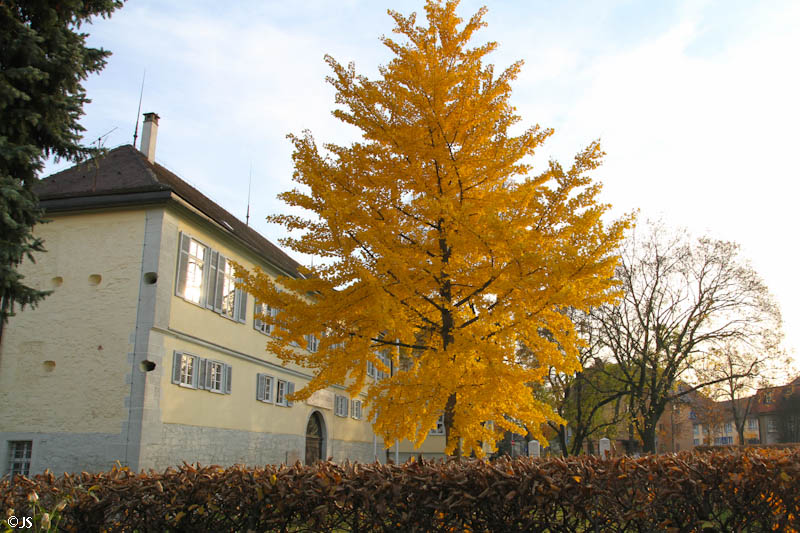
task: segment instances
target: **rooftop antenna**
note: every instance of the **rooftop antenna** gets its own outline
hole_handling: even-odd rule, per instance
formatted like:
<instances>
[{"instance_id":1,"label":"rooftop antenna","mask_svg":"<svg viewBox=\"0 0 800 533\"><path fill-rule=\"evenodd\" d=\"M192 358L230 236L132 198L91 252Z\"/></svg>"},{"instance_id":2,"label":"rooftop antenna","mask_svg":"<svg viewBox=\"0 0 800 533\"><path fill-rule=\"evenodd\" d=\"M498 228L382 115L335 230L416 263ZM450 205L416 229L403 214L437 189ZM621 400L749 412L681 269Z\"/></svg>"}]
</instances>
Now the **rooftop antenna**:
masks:
<instances>
[{"instance_id":1,"label":"rooftop antenna","mask_svg":"<svg viewBox=\"0 0 800 533\"><path fill-rule=\"evenodd\" d=\"M251 185L252 183L252 161L250 164L249 182L248 187L247 209L246 214L246 226L249 226L250 208Z\"/></svg>"},{"instance_id":2,"label":"rooftop antenna","mask_svg":"<svg viewBox=\"0 0 800 533\"><path fill-rule=\"evenodd\" d=\"M140 97L137 111L136 122L135 130L133 138L133 145L135 149L138 136L138 130L139 118L141 114L141 107L145 77L146 73L146 69L143 69L143 75L142 82L140 92Z\"/></svg>"},{"instance_id":3,"label":"rooftop antenna","mask_svg":"<svg viewBox=\"0 0 800 533\"><path fill-rule=\"evenodd\" d=\"M104 134L100 136L93 142L97 144L98 149L103 148L103 145L105 141L105 138L117 129L119 127L115 127Z\"/></svg>"}]
</instances>

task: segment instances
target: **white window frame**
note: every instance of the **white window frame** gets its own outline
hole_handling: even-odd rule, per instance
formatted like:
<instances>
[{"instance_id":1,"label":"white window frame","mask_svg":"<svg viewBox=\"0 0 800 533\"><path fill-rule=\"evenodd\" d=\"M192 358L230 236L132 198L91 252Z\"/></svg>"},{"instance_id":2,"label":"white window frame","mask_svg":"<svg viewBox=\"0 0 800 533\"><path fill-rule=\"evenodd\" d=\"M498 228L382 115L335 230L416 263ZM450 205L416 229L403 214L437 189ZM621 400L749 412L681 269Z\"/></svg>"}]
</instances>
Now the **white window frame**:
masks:
<instances>
[{"instance_id":1,"label":"white window frame","mask_svg":"<svg viewBox=\"0 0 800 533\"><path fill-rule=\"evenodd\" d=\"M197 355L185 352L175 351L173 355L172 383L185 388L205 390L220 394L232 394L232 367L220 361L203 358ZM191 375L186 370L191 361ZM214 373L220 378L214 380ZM216 372L211 371L216 368Z\"/></svg>"},{"instance_id":2,"label":"white window frame","mask_svg":"<svg viewBox=\"0 0 800 533\"><path fill-rule=\"evenodd\" d=\"M306 340L306 347L309 352L314 353L318 351L319 345L319 340L314 334L310 334L305 336Z\"/></svg>"},{"instance_id":3,"label":"white window frame","mask_svg":"<svg viewBox=\"0 0 800 533\"><path fill-rule=\"evenodd\" d=\"M774 418L767 418L767 431L770 432L778 432L778 423L776 419Z\"/></svg>"},{"instance_id":4,"label":"white window frame","mask_svg":"<svg viewBox=\"0 0 800 533\"><path fill-rule=\"evenodd\" d=\"M693 435L700 435L700 425L698 424L693 424Z\"/></svg>"},{"instance_id":5,"label":"white window frame","mask_svg":"<svg viewBox=\"0 0 800 533\"><path fill-rule=\"evenodd\" d=\"M8 475L12 478L17 475L29 476L32 456L32 441L28 440L26 441L8 441L8 448L9 452L7 468Z\"/></svg>"},{"instance_id":6,"label":"white window frame","mask_svg":"<svg viewBox=\"0 0 800 533\"><path fill-rule=\"evenodd\" d=\"M259 373L257 376L257 400L266 403L275 403L273 398L275 389L275 377L267 374L263 374Z\"/></svg>"},{"instance_id":7,"label":"white window frame","mask_svg":"<svg viewBox=\"0 0 800 533\"><path fill-rule=\"evenodd\" d=\"M225 367L223 363L216 361L208 360L206 364L206 389L213 392L224 393L224 371Z\"/></svg>"},{"instance_id":8,"label":"white window frame","mask_svg":"<svg viewBox=\"0 0 800 533\"><path fill-rule=\"evenodd\" d=\"M271 336L274 330L274 326L273 325L263 321L255 316L256 314L267 315L274 317L278 315L278 309L257 301L256 300L254 310L254 328L264 334Z\"/></svg>"},{"instance_id":9,"label":"white window frame","mask_svg":"<svg viewBox=\"0 0 800 533\"><path fill-rule=\"evenodd\" d=\"M293 401L288 400L287 396L294 393L295 389L295 385L294 382L281 379L277 379L275 383L275 399L274 404L278 406L291 407L293 406Z\"/></svg>"},{"instance_id":10,"label":"white window frame","mask_svg":"<svg viewBox=\"0 0 800 533\"><path fill-rule=\"evenodd\" d=\"M375 364L371 361L367 361L367 376L374 378L376 378L377 374L377 370Z\"/></svg>"},{"instance_id":11,"label":"white window frame","mask_svg":"<svg viewBox=\"0 0 800 533\"><path fill-rule=\"evenodd\" d=\"M436 426L429 431L429 435L436 436L441 436L445 435L445 431L444 414L443 414L438 417L436 422Z\"/></svg>"},{"instance_id":12,"label":"white window frame","mask_svg":"<svg viewBox=\"0 0 800 533\"><path fill-rule=\"evenodd\" d=\"M345 418L348 417L348 412L349 400L347 396L339 395L335 395L335 414L336 416Z\"/></svg>"},{"instance_id":13,"label":"white window frame","mask_svg":"<svg viewBox=\"0 0 800 533\"><path fill-rule=\"evenodd\" d=\"M191 303L200 306L205 306L206 281L210 251L209 247L197 240L183 233L179 233L178 265L176 275L176 295ZM195 252L203 250L202 258Z\"/></svg>"},{"instance_id":14,"label":"white window frame","mask_svg":"<svg viewBox=\"0 0 800 533\"><path fill-rule=\"evenodd\" d=\"M353 419L360 420L362 417L362 401L357 399L351 400L351 416Z\"/></svg>"},{"instance_id":15,"label":"white window frame","mask_svg":"<svg viewBox=\"0 0 800 533\"><path fill-rule=\"evenodd\" d=\"M727 435L732 433L733 431L731 422L726 422L724 425L724 433Z\"/></svg>"},{"instance_id":16,"label":"white window frame","mask_svg":"<svg viewBox=\"0 0 800 533\"><path fill-rule=\"evenodd\" d=\"M758 430L758 420L755 418L750 418L746 421L748 422L747 426L749 431L754 431Z\"/></svg>"},{"instance_id":17,"label":"white window frame","mask_svg":"<svg viewBox=\"0 0 800 533\"><path fill-rule=\"evenodd\" d=\"M242 323L246 322L247 292L235 287L235 283L240 280L234 278L234 272L232 262L222 254L182 231L179 235L178 263L177 268L175 294L188 302L206 308L232 320ZM191 277L194 281L191 288L195 292L200 292L196 298L187 293L188 285L190 278L190 271L194 271ZM197 287L197 267L199 263L201 271L201 284ZM203 259L191 251L203 248Z\"/></svg>"}]
</instances>

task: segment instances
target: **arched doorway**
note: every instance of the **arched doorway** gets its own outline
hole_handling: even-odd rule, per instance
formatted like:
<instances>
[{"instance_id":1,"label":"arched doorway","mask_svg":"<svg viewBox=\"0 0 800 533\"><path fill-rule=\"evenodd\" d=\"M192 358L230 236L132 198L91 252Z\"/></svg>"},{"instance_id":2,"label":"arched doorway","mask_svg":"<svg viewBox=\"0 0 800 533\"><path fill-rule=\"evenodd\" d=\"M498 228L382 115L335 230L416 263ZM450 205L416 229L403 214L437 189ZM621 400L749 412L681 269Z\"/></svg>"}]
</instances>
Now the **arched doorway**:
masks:
<instances>
[{"instance_id":1,"label":"arched doorway","mask_svg":"<svg viewBox=\"0 0 800 533\"><path fill-rule=\"evenodd\" d=\"M310 417L307 425L306 434L305 457L305 464L309 465L324 459L325 445L325 427L323 418L319 412L314 412Z\"/></svg>"}]
</instances>

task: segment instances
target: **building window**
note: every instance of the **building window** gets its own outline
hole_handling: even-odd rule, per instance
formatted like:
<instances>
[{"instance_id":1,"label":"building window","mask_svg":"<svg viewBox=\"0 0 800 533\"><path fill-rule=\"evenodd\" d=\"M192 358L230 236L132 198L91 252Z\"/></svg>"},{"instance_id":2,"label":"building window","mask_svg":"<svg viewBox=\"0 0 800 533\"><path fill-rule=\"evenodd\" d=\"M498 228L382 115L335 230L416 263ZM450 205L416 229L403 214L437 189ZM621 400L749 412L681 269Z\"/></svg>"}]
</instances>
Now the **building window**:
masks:
<instances>
[{"instance_id":1,"label":"building window","mask_svg":"<svg viewBox=\"0 0 800 533\"><path fill-rule=\"evenodd\" d=\"M435 427L430 430L429 433L431 435L445 435L445 431L444 414L441 414L437 420Z\"/></svg>"},{"instance_id":2,"label":"building window","mask_svg":"<svg viewBox=\"0 0 800 533\"><path fill-rule=\"evenodd\" d=\"M733 437L727 436L723 437L717 437L713 440L715 441L715 445L729 445L733 443Z\"/></svg>"},{"instance_id":3,"label":"building window","mask_svg":"<svg viewBox=\"0 0 800 533\"><path fill-rule=\"evenodd\" d=\"M766 404L771 404L773 400L772 393L772 391L765 391L763 395L763 403Z\"/></svg>"},{"instance_id":4,"label":"building window","mask_svg":"<svg viewBox=\"0 0 800 533\"><path fill-rule=\"evenodd\" d=\"M264 374L257 374L257 400L267 403L273 403L273 393L275 378L272 376Z\"/></svg>"},{"instance_id":5,"label":"building window","mask_svg":"<svg viewBox=\"0 0 800 533\"><path fill-rule=\"evenodd\" d=\"M9 441L9 454L8 473L12 479L16 475L28 476L30 473L30 467L32 451L32 441Z\"/></svg>"},{"instance_id":6,"label":"building window","mask_svg":"<svg viewBox=\"0 0 800 533\"><path fill-rule=\"evenodd\" d=\"M351 415L353 419L360 420L362 417L362 400L352 400L351 405Z\"/></svg>"},{"instance_id":7,"label":"building window","mask_svg":"<svg viewBox=\"0 0 800 533\"><path fill-rule=\"evenodd\" d=\"M376 366L376 379L379 380L387 378L391 375L391 366L392 362L387 349L378 354L378 357L383 364L387 369L387 371L380 370Z\"/></svg>"},{"instance_id":8,"label":"building window","mask_svg":"<svg viewBox=\"0 0 800 533\"><path fill-rule=\"evenodd\" d=\"M276 384L275 405L290 407L294 404L288 400L287 396L294 393L294 383L283 380L277 380Z\"/></svg>"},{"instance_id":9,"label":"building window","mask_svg":"<svg viewBox=\"0 0 800 533\"><path fill-rule=\"evenodd\" d=\"M369 361L367 363L367 376L375 378L376 376L376 368L373 362Z\"/></svg>"},{"instance_id":10,"label":"building window","mask_svg":"<svg viewBox=\"0 0 800 533\"><path fill-rule=\"evenodd\" d=\"M699 446L700 444L700 439L696 438L694 438L693 441L693 445L695 446Z\"/></svg>"},{"instance_id":11,"label":"building window","mask_svg":"<svg viewBox=\"0 0 800 533\"><path fill-rule=\"evenodd\" d=\"M732 423L730 422L726 422L724 425L724 432L726 435L732 433Z\"/></svg>"},{"instance_id":12,"label":"building window","mask_svg":"<svg viewBox=\"0 0 800 533\"><path fill-rule=\"evenodd\" d=\"M348 417L348 407L349 401L347 397L340 395L335 395L335 415L341 417Z\"/></svg>"},{"instance_id":13,"label":"building window","mask_svg":"<svg viewBox=\"0 0 800 533\"><path fill-rule=\"evenodd\" d=\"M266 334L271 335L275 327L259 319L257 315L276 317L278 313L278 309L262 303L256 302L255 306L254 321L254 328Z\"/></svg>"},{"instance_id":14,"label":"building window","mask_svg":"<svg viewBox=\"0 0 800 533\"><path fill-rule=\"evenodd\" d=\"M758 423L757 419L753 418L751 418L747 420L748 426L748 430L755 431L759 430L758 429Z\"/></svg>"},{"instance_id":15,"label":"building window","mask_svg":"<svg viewBox=\"0 0 800 533\"><path fill-rule=\"evenodd\" d=\"M173 366L172 383L185 387L210 391L230 395L232 387L232 367L219 361L202 358L196 355L175 351L173 357Z\"/></svg>"},{"instance_id":16,"label":"building window","mask_svg":"<svg viewBox=\"0 0 800 533\"><path fill-rule=\"evenodd\" d=\"M233 320L244 323L246 316L246 293L235 287L236 280L234 276L233 263L222 254L202 244L182 232L179 238L180 242L176 288L176 294L186 300L214 311Z\"/></svg>"},{"instance_id":17,"label":"building window","mask_svg":"<svg viewBox=\"0 0 800 533\"><path fill-rule=\"evenodd\" d=\"M319 341L315 335L311 334L305 336L307 344L307 350L310 352L317 352L319 345Z\"/></svg>"},{"instance_id":18,"label":"building window","mask_svg":"<svg viewBox=\"0 0 800 533\"><path fill-rule=\"evenodd\" d=\"M698 435L700 434L700 425L698 424L693 424L693 435L697 436Z\"/></svg>"},{"instance_id":19,"label":"building window","mask_svg":"<svg viewBox=\"0 0 800 533\"><path fill-rule=\"evenodd\" d=\"M223 371L224 367L223 363L212 361L208 361L206 370L207 382L207 389L216 392L223 392Z\"/></svg>"},{"instance_id":20,"label":"building window","mask_svg":"<svg viewBox=\"0 0 800 533\"><path fill-rule=\"evenodd\" d=\"M777 432L778 430L778 426L777 419L773 418L768 418L767 421L767 430L770 432Z\"/></svg>"},{"instance_id":21,"label":"building window","mask_svg":"<svg viewBox=\"0 0 800 533\"><path fill-rule=\"evenodd\" d=\"M204 290L203 292L206 264L206 260L208 248L197 241L181 233L180 240L178 275L176 291L177 294L187 300L199 305L203 305Z\"/></svg>"}]
</instances>

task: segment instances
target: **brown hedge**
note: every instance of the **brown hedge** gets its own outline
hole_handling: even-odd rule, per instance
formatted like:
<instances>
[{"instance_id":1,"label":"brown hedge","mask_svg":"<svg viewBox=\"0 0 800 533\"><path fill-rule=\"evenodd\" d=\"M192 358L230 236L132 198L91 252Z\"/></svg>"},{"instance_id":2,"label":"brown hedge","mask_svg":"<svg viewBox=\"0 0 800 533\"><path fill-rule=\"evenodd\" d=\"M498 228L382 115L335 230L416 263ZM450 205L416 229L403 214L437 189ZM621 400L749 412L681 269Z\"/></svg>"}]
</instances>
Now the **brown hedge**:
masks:
<instances>
[{"instance_id":1,"label":"brown hedge","mask_svg":"<svg viewBox=\"0 0 800 533\"><path fill-rule=\"evenodd\" d=\"M413 462L402 465L320 463L313 466L220 467L187 465L160 473L134 473L122 468L103 473L56 476L47 473L31 479L17 478L13 487L7 477L0 481L0 517L14 511L17 516L31 516L29 494L35 490L42 508L50 509L67 500L59 527L61 531L214 532L306 531L401 532L425 531L518 532L528 531L585 532L800 531L800 450L750 449L707 453L601 459L593 457L483 461Z\"/></svg>"}]
</instances>

